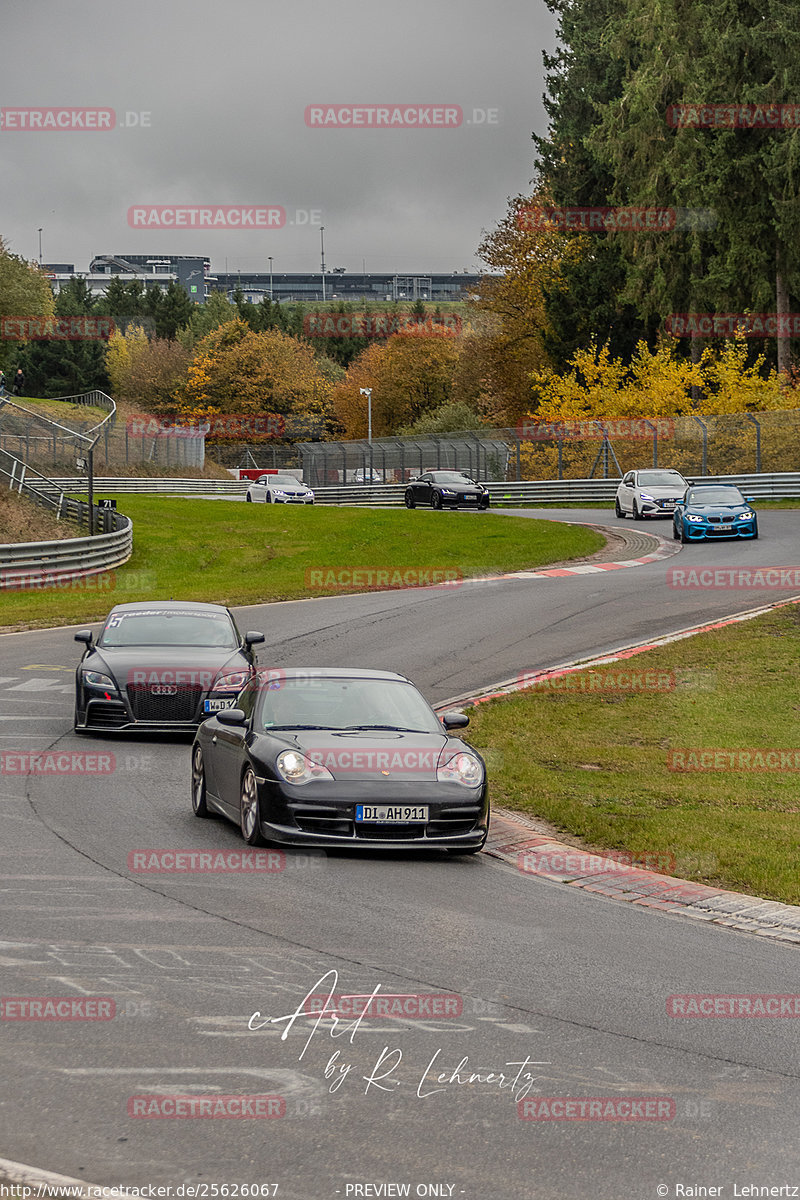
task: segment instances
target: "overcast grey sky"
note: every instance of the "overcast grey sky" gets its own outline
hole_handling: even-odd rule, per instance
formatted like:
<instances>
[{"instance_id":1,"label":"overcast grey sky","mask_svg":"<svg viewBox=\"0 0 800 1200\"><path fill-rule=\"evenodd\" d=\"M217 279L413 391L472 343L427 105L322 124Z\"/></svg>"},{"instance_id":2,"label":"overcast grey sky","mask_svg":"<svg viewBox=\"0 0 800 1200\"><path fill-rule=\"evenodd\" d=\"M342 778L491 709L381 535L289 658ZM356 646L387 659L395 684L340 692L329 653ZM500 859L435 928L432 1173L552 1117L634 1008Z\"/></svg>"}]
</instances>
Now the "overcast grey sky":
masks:
<instances>
[{"instance_id":1,"label":"overcast grey sky","mask_svg":"<svg viewBox=\"0 0 800 1200\"><path fill-rule=\"evenodd\" d=\"M105 131L24 131L0 130L0 231L16 253L38 258L38 227L42 228L44 262L70 262L83 271L94 253L180 253L209 255L215 269L265 270L272 254L275 272L319 270L319 220L324 224L326 268L372 271L424 272L476 269L479 235L502 217L508 196L526 190L532 174L532 131L544 131L542 50L554 46L554 19L540 0L294 0L3 0L0 102L4 108L113 108L118 127ZM281 205L287 221L281 229L130 228L128 208L155 205ZM306 107L341 105L460 105L463 123L451 128L309 128ZM149 114L149 125L125 127L126 113Z\"/></svg>"}]
</instances>

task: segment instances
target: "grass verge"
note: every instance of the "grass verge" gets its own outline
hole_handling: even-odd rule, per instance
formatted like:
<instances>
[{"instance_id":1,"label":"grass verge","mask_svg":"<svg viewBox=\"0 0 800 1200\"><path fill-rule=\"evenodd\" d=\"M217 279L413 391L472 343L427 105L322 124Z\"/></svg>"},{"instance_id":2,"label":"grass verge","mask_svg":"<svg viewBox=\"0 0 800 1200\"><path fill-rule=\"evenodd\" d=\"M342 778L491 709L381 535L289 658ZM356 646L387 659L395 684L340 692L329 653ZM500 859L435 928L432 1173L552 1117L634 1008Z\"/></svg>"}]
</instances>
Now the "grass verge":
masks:
<instances>
[{"instance_id":1,"label":"grass verge","mask_svg":"<svg viewBox=\"0 0 800 1200\"><path fill-rule=\"evenodd\" d=\"M481 513L444 512L252 505L238 502L134 496L118 498L119 508L134 522L134 556L116 572L74 582L74 587L0 593L0 623L28 628L101 619L114 603L148 599L196 599L235 605L369 590L369 579L350 583L350 572L386 570L406 572L443 571L453 578L532 568L592 554L605 543L602 537L588 528Z\"/></svg>"},{"instance_id":2,"label":"grass verge","mask_svg":"<svg viewBox=\"0 0 800 1200\"><path fill-rule=\"evenodd\" d=\"M572 678L569 691L555 686L481 704L471 711L470 742L490 753L494 802L546 820L571 839L579 838L593 849L620 850L634 856L672 864L663 872L788 903L800 904L800 749L797 662L800 655L800 606L792 605L748 622L705 634ZM717 757L715 769L676 770L669 765L670 752L707 750L794 750L793 769L758 767L759 758ZM649 671L663 690L629 691L619 689L619 681ZM704 760L684 758L685 766Z\"/></svg>"}]
</instances>

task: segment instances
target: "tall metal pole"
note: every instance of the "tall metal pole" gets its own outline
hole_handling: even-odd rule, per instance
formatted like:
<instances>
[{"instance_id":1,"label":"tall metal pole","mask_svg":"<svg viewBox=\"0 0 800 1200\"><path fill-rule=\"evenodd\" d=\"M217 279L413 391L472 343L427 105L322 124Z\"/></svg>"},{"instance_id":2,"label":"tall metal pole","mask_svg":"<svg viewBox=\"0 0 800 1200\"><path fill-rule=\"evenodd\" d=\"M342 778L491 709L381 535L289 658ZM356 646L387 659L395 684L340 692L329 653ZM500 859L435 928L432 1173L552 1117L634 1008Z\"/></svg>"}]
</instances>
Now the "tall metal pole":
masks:
<instances>
[{"instance_id":1,"label":"tall metal pole","mask_svg":"<svg viewBox=\"0 0 800 1200\"><path fill-rule=\"evenodd\" d=\"M360 394L366 395L368 399L368 443L372 444L372 415L371 402L372 388L360 388Z\"/></svg>"},{"instance_id":2,"label":"tall metal pole","mask_svg":"<svg viewBox=\"0 0 800 1200\"><path fill-rule=\"evenodd\" d=\"M42 265L42 237L43 227L38 228L39 242L39 262L40 268Z\"/></svg>"},{"instance_id":3,"label":"tall metal pole","mask_svg":"<svg viewBox=\"0 0 800 1200\"><path fill-rule=\"evenodd\" d=\"M320 226L321 244L321 267L322 289L322 297L323 303L326 299L325 274L324 247L324 226Z\"/></svg>"},{"instance_id":4,"label":"tall metal pole","mask_svg":"<svg viewBox=\"0 0 800 1200\"><path fill-rule=\"evenodd\" d=\"M270 286L270 300L273 301L273 257L268 255L269 259L269 264Z\"/></svg>"}]
</instances>

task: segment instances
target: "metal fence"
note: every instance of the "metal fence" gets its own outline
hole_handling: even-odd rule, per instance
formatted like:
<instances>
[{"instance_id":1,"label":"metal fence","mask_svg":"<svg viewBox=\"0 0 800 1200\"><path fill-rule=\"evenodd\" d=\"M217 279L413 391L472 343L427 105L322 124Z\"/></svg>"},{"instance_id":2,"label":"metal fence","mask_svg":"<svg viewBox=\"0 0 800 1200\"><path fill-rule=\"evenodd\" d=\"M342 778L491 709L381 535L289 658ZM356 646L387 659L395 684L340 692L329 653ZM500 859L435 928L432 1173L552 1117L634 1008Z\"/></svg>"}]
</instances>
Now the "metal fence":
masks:
<instances>
[{"instance_id":1,"label":"metal fence","mask_svg":"<svg viewBox=\"0 0 800 1200\"><path fill-rule=\"evenodd\" d=\"M181 469L202 470L205 460L205 436L199 432L190 433L183 429L159 431L155 434L140 431L143 421L120 423L114 399L97 390L74 396L64 397L48 403L98 408L108 414L101 420L80 420L73 415L54 418L58 414L50 407L46 414L8 399L0 400L0 448L44 471L62 473L73 470L90 442L95 441L94 457L95 467L145 466L155 470Z\"/></svg>"},{"instance_id":2,"label":"metal fence","mask_svg":"<svg viewBox=\"0 0 800 1200\"><path fill-rule=\"evenodd\" d=\"M795 471L800 468L800 409L710 416L690 415L671 418L632 418L546 423L528 419L515 428L492 428L420 437L382 437L367 441L298 443L296 447L306 482L312 487L330 485L344 487L354 482L399 483L426 470L449 469L461 471L484 482L618 478L628 470L652 466L674 467L687 476L698 475ZM272 466L268 461L259 459L258 466Z\"/></svg>"}]
</instances>

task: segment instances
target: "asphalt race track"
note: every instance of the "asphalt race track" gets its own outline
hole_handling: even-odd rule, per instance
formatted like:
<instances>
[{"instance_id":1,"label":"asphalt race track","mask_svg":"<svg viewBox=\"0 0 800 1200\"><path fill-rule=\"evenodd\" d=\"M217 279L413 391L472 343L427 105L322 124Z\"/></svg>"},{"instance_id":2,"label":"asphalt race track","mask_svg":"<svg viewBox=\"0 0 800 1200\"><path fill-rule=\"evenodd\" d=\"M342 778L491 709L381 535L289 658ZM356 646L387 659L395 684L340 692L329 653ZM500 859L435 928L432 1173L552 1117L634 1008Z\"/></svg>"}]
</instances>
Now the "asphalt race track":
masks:
<instances>
[{"instance_id":1,"label":"asphalt race track","mask_svg":"<svg viewBox=\"0 0 800 1200\"><path fill-rule=\"evenodd\" d=\"M798 1024L790 1019L679 1019L666 1015L667 997L678 994L800 994L798 948L633 907L519 873L496 859L375 853L292 854L272 873L141 874L128 867L130 853L145 848L240 851L239 831L222 821L196 821L190 810L188 741L79 738L72 734L72 676L80 650L68 629L3 636L0 664L0 751L16 754L58 749L115 756L113 774L52 776L4 773L1 780L2 997L108 997L117 1014L109 1021L0 1021L0 1154L99 1185L209 1185L275 1185L282 1200L405 1194L355 1186L410 1185L407 1193L484 1200L640 1200L695 1187L770 1186L800 1185ZM474 583L454 588L321 599L236 610L241 627L263 629L262 665L361 665L408 673L434 703L508 677L786 598L792 591L675 589L666 582L674 567L800 566L800 513L764 510L756 543L687 546L676 556L641 567L571 577ZM130 1097L279 1095L279 1119L163 1119L128 1116ZM381 993L446 998L418 1002L421 1015L367 1018L334 1031L304 1015L289 1021L308 993L369 994L380 984ZM603 1098L603 1102L652 1098L624 1114L655 1114L656 1119L523 1120L547 1097ZM517 514L619 526L610 513L570 510ZM285 1022L247 1029L255 1014L288 1018ZM623 526L670 536L670 525Z\"/></svg>"}]
</instances>

